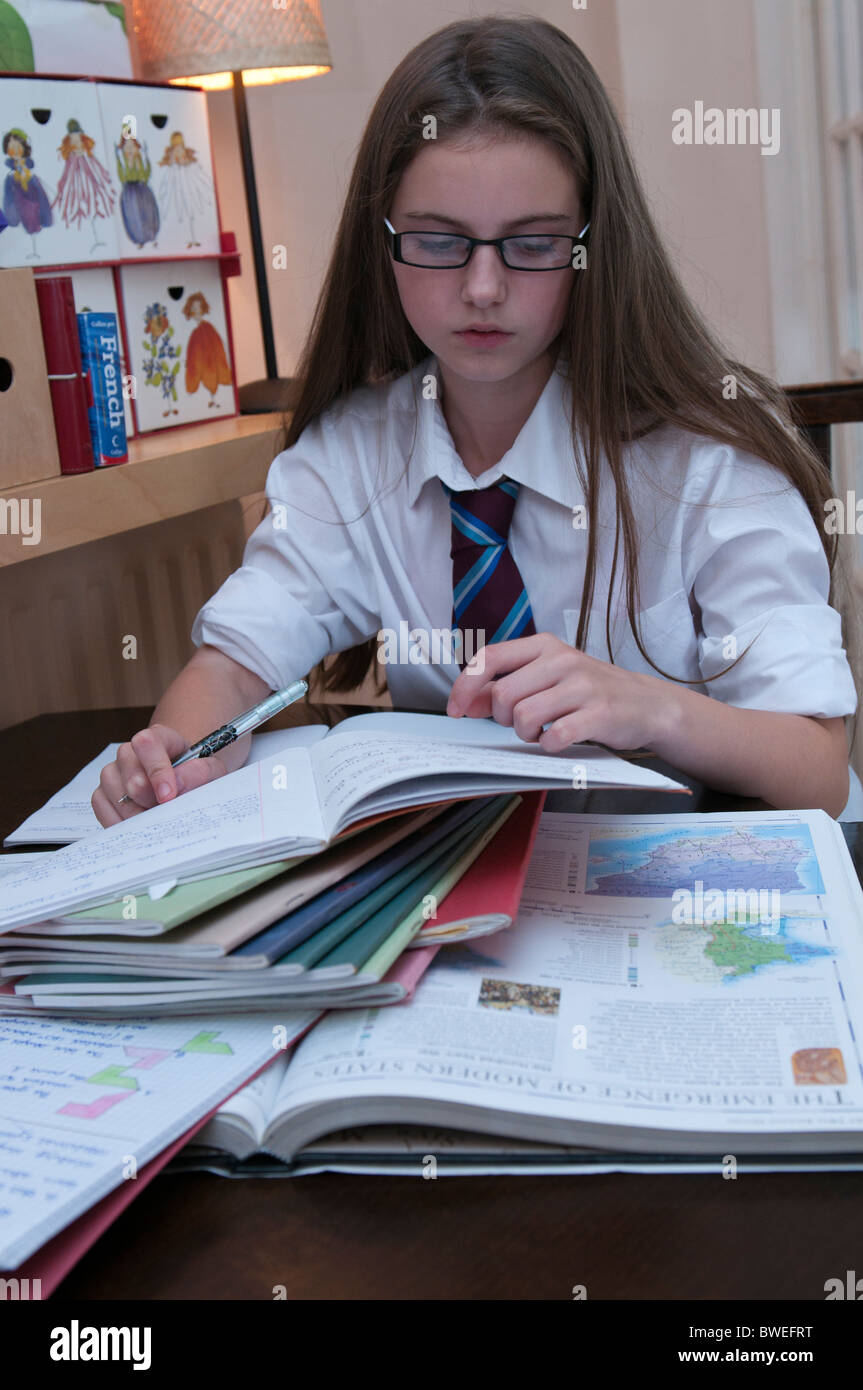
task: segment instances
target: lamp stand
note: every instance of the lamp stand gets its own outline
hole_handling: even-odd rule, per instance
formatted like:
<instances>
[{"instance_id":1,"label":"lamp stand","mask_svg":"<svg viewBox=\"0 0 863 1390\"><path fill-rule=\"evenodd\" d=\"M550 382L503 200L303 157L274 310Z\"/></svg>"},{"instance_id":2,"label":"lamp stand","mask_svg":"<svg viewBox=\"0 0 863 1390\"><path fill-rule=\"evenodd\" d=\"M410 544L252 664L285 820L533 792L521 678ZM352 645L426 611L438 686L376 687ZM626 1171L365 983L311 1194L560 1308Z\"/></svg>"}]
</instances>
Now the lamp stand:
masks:
<instances>
[{"instance_id":1,"label":"lamp stand","mask_svg":"<svg viewBox=\"0 0 863 1390\"><path fill-rule=\"evenodd\" d=\"M246 94L241 71L234 71L232 75L235 113L240 143L247 209L252 243L254 269L261 322L267 377L239 387L238 393L241 413L252 414L289 409L296 403L297 384L292 378L279 378L276 357L270 297L268 288L266 262L262 237L256 180L252 150Z\"/></svg>"}]
</instances>

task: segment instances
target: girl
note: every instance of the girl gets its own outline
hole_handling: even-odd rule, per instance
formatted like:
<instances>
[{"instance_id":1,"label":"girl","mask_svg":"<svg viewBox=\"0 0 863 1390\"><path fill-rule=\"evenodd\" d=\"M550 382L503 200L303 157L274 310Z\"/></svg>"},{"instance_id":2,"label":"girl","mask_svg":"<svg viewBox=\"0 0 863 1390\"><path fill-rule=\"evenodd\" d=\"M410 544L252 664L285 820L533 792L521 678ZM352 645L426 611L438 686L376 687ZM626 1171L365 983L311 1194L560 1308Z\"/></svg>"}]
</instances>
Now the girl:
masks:
<instances>
[{"instance_id":1,"label":"girl","mask_svg":"<svg viewBox=\"0 0 863 1390\"><path fill-rule=\"evenodd\" d=\"M242 765L247 740L174 772L169 763L194 739L337 652L324 687L356 687L375 659L375 637L410 629L411 647L387 672L393 704L496 719L551 753L587 739L625 750L645 745L679 769L718 789L785 807L845 808L849 786L844 719L857 705L837 611L829 605L834 541L821 526L831 482L819 460L792 427L780 388L724 354L688 299L662 247L615 113L590 63L566 34L538 19L485 18L450 24L409 52L382 90L364 132L325 282L299 370L302 392L266 487L272 509L249 540L242 565L197 614L191 635L199 649L162 698L150 723L105 770L91 804L106 826ZM427 660L436 635L461 625L484 633L487 643L460 674L455 659Z\"/></svg>"}]
</instances>

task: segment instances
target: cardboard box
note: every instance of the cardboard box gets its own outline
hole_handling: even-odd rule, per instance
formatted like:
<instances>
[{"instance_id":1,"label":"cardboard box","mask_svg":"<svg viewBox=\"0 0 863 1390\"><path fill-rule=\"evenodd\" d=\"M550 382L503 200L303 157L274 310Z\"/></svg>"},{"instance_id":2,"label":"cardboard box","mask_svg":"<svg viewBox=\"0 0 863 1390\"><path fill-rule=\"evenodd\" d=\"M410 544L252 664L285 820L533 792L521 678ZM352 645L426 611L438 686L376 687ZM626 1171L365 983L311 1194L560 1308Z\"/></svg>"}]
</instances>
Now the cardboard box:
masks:
<instances>
[{"instance_id":1,"label":"cardboard box","mask_svg":"<svg viewBox=\"0 0 863 1390\"><path fill-rule=\"evenodd\" d=\"M59 476L61 472L33 271L29 268L0 269L0 491Z\"/></svg>"}]
</instances>

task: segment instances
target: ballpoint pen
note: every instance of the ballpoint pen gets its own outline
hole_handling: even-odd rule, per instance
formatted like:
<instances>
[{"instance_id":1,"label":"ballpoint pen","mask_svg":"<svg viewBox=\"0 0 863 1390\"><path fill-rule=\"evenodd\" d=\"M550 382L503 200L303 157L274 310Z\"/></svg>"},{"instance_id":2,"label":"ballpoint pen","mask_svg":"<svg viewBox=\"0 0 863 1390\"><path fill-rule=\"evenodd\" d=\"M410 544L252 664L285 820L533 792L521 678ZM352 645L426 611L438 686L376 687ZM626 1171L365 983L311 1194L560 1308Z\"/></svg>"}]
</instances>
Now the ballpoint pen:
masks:
<instances>
[{"instance_id":1,"label":"ballpoint pen","mask_svg":"<svg viewBox=\"0 0 863 1390\"><path fill-rule=\"evenodd\" d=\"M251 707L191 746L171 763L172 769L193 758L211 756L268 720L307 693L309 684L304 680L299 680L286 687L272 693L259 703ZM133 800L128 794L124 794L117 804Z\"/></svg>"}]
</instances>

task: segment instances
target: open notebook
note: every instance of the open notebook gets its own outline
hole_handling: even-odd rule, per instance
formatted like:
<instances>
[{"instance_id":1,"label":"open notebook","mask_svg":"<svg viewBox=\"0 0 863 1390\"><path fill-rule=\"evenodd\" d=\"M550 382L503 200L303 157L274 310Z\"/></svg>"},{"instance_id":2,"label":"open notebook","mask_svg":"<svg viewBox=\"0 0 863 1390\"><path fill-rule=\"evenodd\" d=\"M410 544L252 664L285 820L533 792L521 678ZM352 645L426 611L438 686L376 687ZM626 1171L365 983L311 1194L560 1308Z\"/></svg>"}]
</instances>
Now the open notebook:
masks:
<instances>
[{"instance_id":1,"label":"open notebook","mask_svg":"<svg viewBox=\"0 0 863 1390\"><path fill-rule=\"evenodd\" d=\"M351 826L413 807L457 798L556 787L603 787L687 791L672 779L592 745L573 745L562 754L536 753L513 732L490 721L382 712L348 719L309 746L287 748L119 824L101 830L4 876L0 932L32 924L82 907L98 905L164 880L192 879L321 850Z\"/></svg>"},{"instance_id":2,"label":"open notebook","mask_svg":"<svg viewBox=\"0 0 863 1390\"><path fill-rule=\"evenodd\" d=\"M66 784L50 797L39 809L29 816L3 840L4 847L11 848L41 844L58 845L71 843L102 828L91 806L91 796L98 786L103 767L115 760L121 744L111 741ZM261 760L283 749L310 747L328 734L328 727L324 724L308 724L282 730L265 729L252 735L247 765Z\"/></svg>"},{"instance_id":3,"label":"open notebook","mask_svg":"<svg viewBox=\"0 0 863 1390\"><path fill-rule=\"evenodd\" d=\"M15 1075L14 1100L8 1094L3 1106L4 1167L0 1171L0 1270L11 1270L112 1191L126 1183L135 1188L137 1172L274 1059L279 1047L287 1046L315 1023L315 1012L283 1010L280 1015L225 1019L217 1014L208 1019L137 1020L123 1024L0 1017L0 1051L5 1071Z\"/></svg>"},{"instance_id":4,"label":"open notebook","mask_svg":"<svg viewBox=\"0 0 863 1390\"><path fill-rule=\"evenodd\" d=\"M337 732L363 731L388 732L427 737L430 730L436 739L537 752L540 745L525 744L513 731L490 720L456 719L445 716L414 714L398 711L381 711L372 714L355 716L343 721L331 731L325 724L308 724L280 730L266 730L253 734L247 765L263 760L282 750L309 748ZM102 768L114 760L121 745L113 741L78 772L73 779L51 796L47 802L12 831L2 842L5 847L45 844L57 845L71 843L101 828L91 806L91 796L98 786ZM575 758L577 747L589 753L591 777L590 786L636 786L629 776L639 776L637 768L605 750L589 745L577 745L565 753ZM636 784L655 787L655 782L643 783Z\"/></svg>"}]
</instances>

